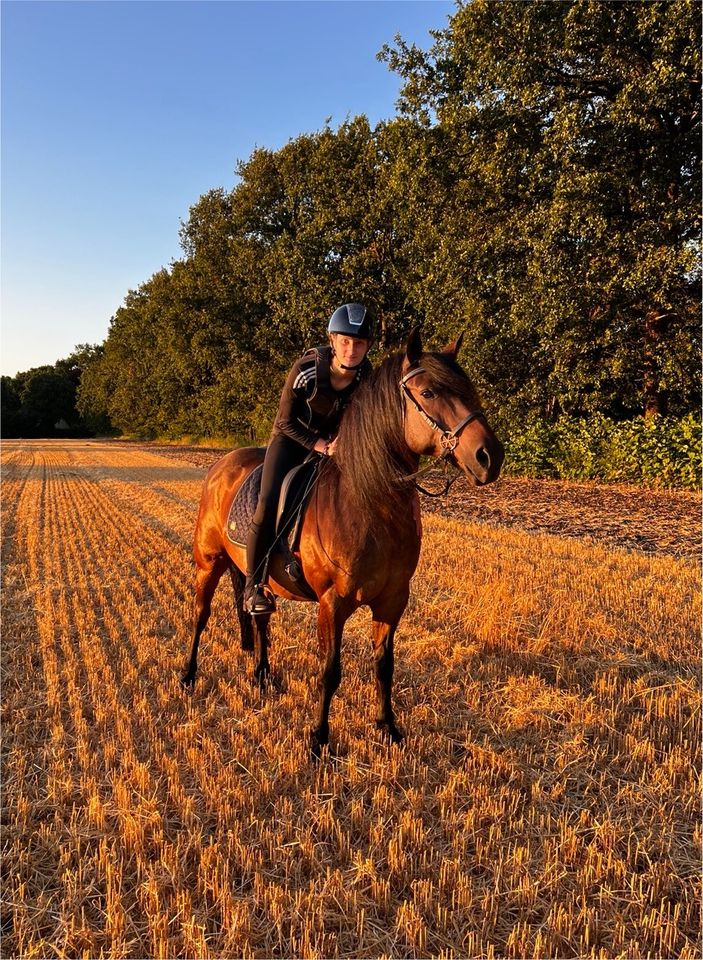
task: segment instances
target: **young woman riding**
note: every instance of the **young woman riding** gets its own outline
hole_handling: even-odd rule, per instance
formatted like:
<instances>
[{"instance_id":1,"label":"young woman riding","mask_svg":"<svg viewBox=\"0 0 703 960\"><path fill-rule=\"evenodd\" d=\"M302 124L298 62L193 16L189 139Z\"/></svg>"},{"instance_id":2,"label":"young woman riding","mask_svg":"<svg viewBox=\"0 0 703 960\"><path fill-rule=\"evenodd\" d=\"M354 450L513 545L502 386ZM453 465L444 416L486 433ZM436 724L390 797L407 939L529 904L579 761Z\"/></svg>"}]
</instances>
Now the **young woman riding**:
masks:
<instances>
[{"instance_id":1,"label":"young woman riding","mask_svg":"<svg viewBox=\"0 0 703 960\"><path fill-rule=\"evenodd\" d=\"M308 351L293 364L283 389L276 418L264 460L259 499L247 540L247 574L245 590L245 609L253 615L270 614L275 608L274 598L267 584L267 559L274 542L278 496L285 475L314 451L323 456L333 456L336 435L342 415L358 385L371 374L372 367L366 356L374 338L374 320L365 306L348 302L334 311L328 324L329 345Z\"/></svg>"}]
</instances>

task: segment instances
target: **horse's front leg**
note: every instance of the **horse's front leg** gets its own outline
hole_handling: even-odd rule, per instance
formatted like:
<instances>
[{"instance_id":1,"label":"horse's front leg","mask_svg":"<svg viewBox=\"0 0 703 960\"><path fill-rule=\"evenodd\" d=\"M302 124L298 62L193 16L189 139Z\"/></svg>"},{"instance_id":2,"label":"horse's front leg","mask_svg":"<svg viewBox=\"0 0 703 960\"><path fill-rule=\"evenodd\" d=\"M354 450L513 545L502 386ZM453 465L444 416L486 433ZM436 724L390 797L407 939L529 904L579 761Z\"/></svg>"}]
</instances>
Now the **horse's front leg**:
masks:
<instances>
[{"instance_id":1,"label":"horse's front leg","mask_svg":"<svg viewBox=\"0 0 703 960\"><path fill-rule=\"evenodd\" d=\"M344 624L352 611L332 589L321 596L318 615L317 632L320 651L324 664L318 683L319 697L317 721L316 725L311 731L311 746L313 755L319 758L321 748L329 742L329 712L331 700L341 681L341 644Z\"/></svg>"},{"instance_id":2,"label":"horse's front leg","mask_svg":"<svg viewBox=\"0 0 703 960\"><path fill-rule=\"evenodd\" d=\"M392 703L392 686L394 670L394 638L398 622L407 603L407 595L404 600L400 599L396 604L372 607L373 621L372 629L375 666L375 673L378 708L376 726L385 733L393 743L400 743L405 737L396 724Z\"/></svg>"}]
</instances>

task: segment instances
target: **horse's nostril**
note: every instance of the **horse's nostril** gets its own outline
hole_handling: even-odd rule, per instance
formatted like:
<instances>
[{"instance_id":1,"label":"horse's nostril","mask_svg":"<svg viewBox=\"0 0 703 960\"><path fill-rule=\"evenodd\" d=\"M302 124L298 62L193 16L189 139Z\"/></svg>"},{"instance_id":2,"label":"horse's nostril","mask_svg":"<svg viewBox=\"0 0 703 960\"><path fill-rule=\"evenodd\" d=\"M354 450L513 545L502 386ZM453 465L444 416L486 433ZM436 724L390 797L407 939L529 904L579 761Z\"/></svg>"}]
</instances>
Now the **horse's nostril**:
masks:
<instances>
[{"instance_id":1,"label":"horse's nostril","mask_svg":"<svg viewBox=\"0 0 703 960\"><path fill-rule=\"evenodd\" d=\"M486 470L490 469L491 459L488 450L484 447L481 448L479 448L475 455L476 459L480 466Z\"/></svg>"}]
</instances>

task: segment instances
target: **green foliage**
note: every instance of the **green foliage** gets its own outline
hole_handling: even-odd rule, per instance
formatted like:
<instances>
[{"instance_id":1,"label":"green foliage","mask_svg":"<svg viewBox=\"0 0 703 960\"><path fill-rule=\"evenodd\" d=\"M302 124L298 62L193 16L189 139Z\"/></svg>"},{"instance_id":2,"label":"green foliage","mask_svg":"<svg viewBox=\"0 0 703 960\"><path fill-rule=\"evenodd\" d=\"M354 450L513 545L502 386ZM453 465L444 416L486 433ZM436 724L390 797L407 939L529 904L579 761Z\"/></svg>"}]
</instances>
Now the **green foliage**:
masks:
<instances>
[{"instance_id":1,"label":"green foliage","mask_svg":"<svg viewBox=\"0 0 703 960\"><path fill-rule=\"evenodd\" d=\"M47 365L19 373L14 378L2 376L2 437L28 437L81 436L109 428L109 423L104 418L95 420L83 417L76 404L77 390L85 371L102 355L102 347L84 344L78 346L70 356L57 362L52 366Z\"/></svg>"},{"instance_id":2,"label":"green foliage","mask_svg":"<svg viewBox=\"0 0 703 960\"><path fill-rule=\"evenodd\" d=\"M616 422L601 415L578 419L563 416L554 422L533 418L526 425L518 424L507 431L505 472L516 475L534 477L548 477L569 480L594 480L611 483L641 483L650 486L701 489L701 422L692 414L680 419L660 417L636 418L630 421Z\"/></svg>"},{"instance_id":3,"label":"green foliage","mask_svg":"<svg viewBox=\"0 0 703 960\"><path fill-rule=\"evenodd\" d=\"M558 409L575 416L599 411L621 419L643 411L684 414L700 403L700 268L697 257L700 216L700 4L689 0L655 3L550 2L506 3L495 0L476 0L460 7L427 53L400 42L382 55L405 82L399 106L406 117L414 119L427 153L436 155L439 172L429 199L431 279L456 316L470 314L469 343L478 371L520 414Z\"/></svg>"},{"instance_id":4,"label":"green foliage","mask_svg":"<svg viewBox=\"0 0 703 960\"><path fill-rule=\"evenodd\" d=\"M21 402L19 385L16 378L2 376L0 383L0 409L1 413L0 426L3 437L12 437L21 436L24 432L23 427L24 419L21 412Z\"/></svg>"}]
</instances>

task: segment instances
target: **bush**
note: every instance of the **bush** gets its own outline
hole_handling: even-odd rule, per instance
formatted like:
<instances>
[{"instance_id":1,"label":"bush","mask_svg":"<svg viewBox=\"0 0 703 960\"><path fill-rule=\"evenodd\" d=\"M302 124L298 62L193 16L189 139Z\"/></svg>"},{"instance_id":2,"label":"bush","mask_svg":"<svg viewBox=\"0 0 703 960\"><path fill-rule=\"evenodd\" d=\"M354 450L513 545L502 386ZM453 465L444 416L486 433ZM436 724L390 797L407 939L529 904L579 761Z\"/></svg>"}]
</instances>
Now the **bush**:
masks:
<instances>
[{"instance_id":1,"label":"bush","mask_svg":"<svg viewBox=\"0 0 703 960\"><path fill-rule=\"evenodd\" d=\"M690 413L682 419L658 417L619 422L598 415L585 419L559 418L554 424L534 418L519 428L508 429L505 472L512 475L577 480L595 480L612 483L623 482L670 488L701 489L701 423Z\"/></svg>"}]
</instances>

